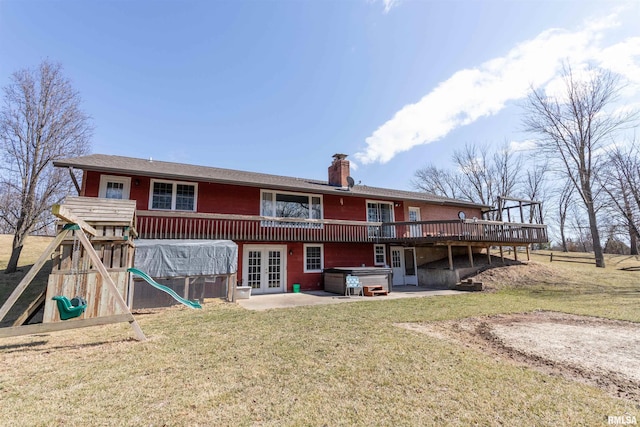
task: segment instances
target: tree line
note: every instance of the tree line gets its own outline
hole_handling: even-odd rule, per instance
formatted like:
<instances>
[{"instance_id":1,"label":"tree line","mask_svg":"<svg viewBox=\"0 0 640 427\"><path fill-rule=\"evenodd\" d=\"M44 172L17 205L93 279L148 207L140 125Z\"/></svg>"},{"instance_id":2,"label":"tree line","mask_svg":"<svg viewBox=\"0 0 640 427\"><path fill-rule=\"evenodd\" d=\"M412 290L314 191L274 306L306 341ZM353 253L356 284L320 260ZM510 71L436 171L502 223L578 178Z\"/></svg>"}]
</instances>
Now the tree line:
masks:
<instances>
[{"instance_id":1,"label":"tree line","mask_svg":"<svg viewBox=\"0 0 640 427\"><path fill-rule=\"evenodd\" d=\"M594 252L597 267L605 267L603 251L619 253L627 240L630 253L637 255L640 236L640 143L626 131L637 126L638 113L617 104L620 92L625 87L619 76L609 71L593 68L577 73L565 64L559 86L553 94L541 89L532 89L524 106L523 128L534 137L534 155L516 151L506 142L497 147L467 143L462 149L455 150L452 156L454 169L448 169L429 164L414 173L413 186L417 189L447 197L458 198L495 207L499 196L508 196L544 202L545 223L555 225L558 243L565 252L570 249ZM530 220L534 219L531 211Z\"/></svg>"}]
</instances>

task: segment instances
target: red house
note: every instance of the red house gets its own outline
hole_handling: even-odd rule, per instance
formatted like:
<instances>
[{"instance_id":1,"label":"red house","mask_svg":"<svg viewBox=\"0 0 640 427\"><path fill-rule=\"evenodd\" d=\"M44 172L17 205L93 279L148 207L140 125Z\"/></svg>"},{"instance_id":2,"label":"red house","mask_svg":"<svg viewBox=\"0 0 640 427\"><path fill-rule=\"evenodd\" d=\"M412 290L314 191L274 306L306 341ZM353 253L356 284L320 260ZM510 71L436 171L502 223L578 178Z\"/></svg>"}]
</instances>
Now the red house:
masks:
<instances>
[{"instance_id":1,"label":"red house","mask_svg":"<svg viewBox=\"0 0 640 427\"><path fill-rule=\"evenodd\" d=\"M252 286L252 293L292 292L293 284L301 284L302 290L323 290L323 269L335 267L392 267L394 285L432 283L428 272L419 272L419 266L438 259L448 258L452 270L452 255L461 254L477 253L491 246L520 246L547 241L546 225L510 223L481 220L490 207L423 193L355 185L350 175L347 155L336 154L328 170L328 181L323 181L117 156L96 154L54 162L55 166L83 170L83 179L77 190L80 196L137 200L137 232L142 239L232 239L238 246L238 280L244 285Z\"/></svg>"}]
</instances>

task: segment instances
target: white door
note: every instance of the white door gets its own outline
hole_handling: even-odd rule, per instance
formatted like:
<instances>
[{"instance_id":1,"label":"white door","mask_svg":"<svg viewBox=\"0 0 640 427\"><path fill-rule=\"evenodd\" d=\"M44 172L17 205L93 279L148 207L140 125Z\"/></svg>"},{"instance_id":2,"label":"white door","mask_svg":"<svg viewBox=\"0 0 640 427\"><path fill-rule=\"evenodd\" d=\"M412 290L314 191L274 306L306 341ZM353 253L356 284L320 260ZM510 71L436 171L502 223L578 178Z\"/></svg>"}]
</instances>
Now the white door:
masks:
<instances>
[{"instance_id":1,"label":"white door","mask_svg":"<svg viewBox=\"0 0 640 427\"><path fill-rule=\"evenodd\" d=\"M409 207L409 221L413 222L417 222L421 221L420 212L420 207ZM414 226L410 226L410 237L421 237L421 225L416 225Z\"/></svg>"},{"instance_id":2,"label":"white door","mask_svg":"<svg viewBox=\"0 0 640 427\"><path fill-rule=\"evenodd\" d=\"M243 271L244 285L252 287L252 294L259 294L285 292L286 276L286 246L276 245L244 245L243 250Z\"/></svg>"},{"instance_id":3,"label":"white door","mask_svg":"<svg viewBox=\"0 0 640 427\"><path fill-rule=\"evenodd\" d=\"M393 286L412 285L418 285L415 252L415 248L391 247L391 264L393 275Z\"/></svg>"},{"instance_id":4,"label":"white door","mask_svg":"<svg viewBox=\"0 0 640 427\"><path fill-rule=\"evenodd\" d=\"M404 280L406 285L418 285L416 259L415 252L415 248L404 248L404 265L405 273Z\"/></svg>"},{"instance_id":5,"label":"white door","mask_svg":"<svg viewBox=\"0 0 640 427\"><path fill-rule=\"evenodd\" d=\"M367 201L367 222L375 222L390 223L394 221L393 204L389 202L381 202ZM392 226L386 225L379 231L381 237L395 237L395 228ZM375 227L371 227L369 230L369 235L372 236L379 230Z\"/></svg>"},{"instance_id":6,"label":"white door","mask_svg":"<svg viewBox=\"0 0 640 427\"><path fill-rule=\"evenodd\" d=\"M391 247L391 264L393 276L393 285L396 286L404 285L404 277L403 254L403 248L399 247Z\"/></svg>"}]
</instances>

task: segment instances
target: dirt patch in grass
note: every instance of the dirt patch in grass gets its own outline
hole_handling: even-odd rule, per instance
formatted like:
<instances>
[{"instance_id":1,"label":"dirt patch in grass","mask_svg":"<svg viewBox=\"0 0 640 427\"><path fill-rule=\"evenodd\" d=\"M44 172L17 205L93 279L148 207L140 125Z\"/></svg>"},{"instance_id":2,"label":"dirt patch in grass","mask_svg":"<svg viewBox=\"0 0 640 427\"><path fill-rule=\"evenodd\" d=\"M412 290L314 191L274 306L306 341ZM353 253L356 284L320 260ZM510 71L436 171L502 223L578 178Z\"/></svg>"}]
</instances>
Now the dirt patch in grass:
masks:
<instances>
[{"instance_id":1,"label":"dirt patch in grass","mask_svg":"<svg viewBox=\"0 0 640 427\"><path fill-rule=\"evenodd\" d=\"M451 340L465 346L474 348L517 363L522 363L544 372L599 387L611 395L635 401L640 400L640 324L599 318L572 315L553 312L540 311L526 314L501 315L431 323L403 323L398 326L444 340Z\"/></svg>"}]
</instances>

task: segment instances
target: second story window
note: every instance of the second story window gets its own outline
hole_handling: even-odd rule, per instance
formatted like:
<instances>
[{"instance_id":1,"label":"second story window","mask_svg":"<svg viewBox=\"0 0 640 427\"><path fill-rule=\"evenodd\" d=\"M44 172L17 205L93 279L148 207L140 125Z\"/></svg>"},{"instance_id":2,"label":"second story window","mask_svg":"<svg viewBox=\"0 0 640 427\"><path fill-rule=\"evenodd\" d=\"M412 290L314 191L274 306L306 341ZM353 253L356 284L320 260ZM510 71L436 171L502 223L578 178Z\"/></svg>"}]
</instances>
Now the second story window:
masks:
<instances>
[{"instance_id":1,"label":"second story window","mask_svg":"<svg viewBox=\"0 0 640 427\"><path fill-rule=\"evenodd\" d=\"M119 176L101 175L100 180L98 196L102 198L117 199L129 199L131 179L132 178Z\"/></svg>"},{"instance_id":2,"label":"second story window","mask_svg":"<svg viewBox=\"0 0 640 427\"><path fill-rule=\"evenodd\" d=\"M151 190L149 206L150 209L165 210L196 211L197 184L191 183L175 182L169 181L151 180Z\"/></svg>"},{"instance_id":3,"label":"second story window","mask_svg":"<svg viewBox=\"0 0 640 427\"><path fill-rule=\"evenodd\" d=\"M323 219L322 197L315 195L279 192L262 190L261 195L261 202L260 215L266 217L283 218L312 219ZM297 223L282 223L280 224L290 226Z\"/></svg>"},{"instance_id":4,"label":"second story window","mask_svg":"<svg viewBox=\"0 0 640 427\"><path fill-rule=\"evenodd\" d=\"M389 223L394 221L393 206L392 202L372 201L367 201L367 222L374 222ZM396 233L393 225L384 225L381 227L369 227L369 236L390 237L394 237Z\"/></svg>"},{"instance_id":5,"label":"second story window","mask_svg":"<svg viewBox=\"0 0 640 427\"><path fill-rule=\"evenodd\" d=\"M319 196L299 194L262 191L261 215L266 216L280 218L322 219L322 202Z\"/></svg>"}]
</instances>

